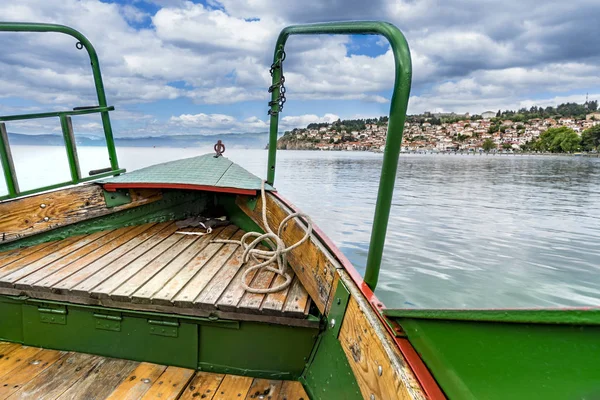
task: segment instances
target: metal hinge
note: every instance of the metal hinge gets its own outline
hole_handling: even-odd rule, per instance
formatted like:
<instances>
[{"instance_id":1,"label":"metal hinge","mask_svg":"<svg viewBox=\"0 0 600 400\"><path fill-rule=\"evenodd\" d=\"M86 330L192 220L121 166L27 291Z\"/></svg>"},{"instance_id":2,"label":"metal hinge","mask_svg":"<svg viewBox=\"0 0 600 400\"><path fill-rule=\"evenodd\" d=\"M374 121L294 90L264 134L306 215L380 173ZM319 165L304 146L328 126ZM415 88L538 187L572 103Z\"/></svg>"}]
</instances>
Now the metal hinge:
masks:
<instances>
[{"instance_id":1,"label":"metal hinge","mask_svg":"<svg viewBox=\"0 0 600 400\"><path fill-rule=\"evenodd\" d=\"M40 317L40 321L44 323L57 324L66 325L67 321L66 322L67 312L66 306L54 305L44 305L38 306L38 310Z\"/></svg>"},{"instance_id":2,"label":"metal hinge","mask_svg":"<svg viewBox=\"0 0 600 400\"><path fill-rule=\"evenodd\" d=\"M120 313L108 314L94 313L95 325L96 329L112 331L119 332L121 331L121 326L122 318Z\"/></svg>"},{"instance_id":3,"label":"metal hinge","mask_svg":"<svg viewBox=\"0 0 600 400\"><path fill-rule=\"evenodd\" d=\"M178 333L179 323L178 321L173 321L157 320L149 319L148 322L150 326L150 334L155 335L170 337L178 337Z\"/></svg>"},{"instance_id":4,"label":"metal hinge","mask_svg":"<svg viewBox=\"0 0 600 400\"><path fill-rule=\"evenodd\" d=\"M129 190L117 190L113 192L109 192L105 190L103 190L105 201L106 207L109 208L131 203L131 198Z\"/></svg>"}]
</instances>

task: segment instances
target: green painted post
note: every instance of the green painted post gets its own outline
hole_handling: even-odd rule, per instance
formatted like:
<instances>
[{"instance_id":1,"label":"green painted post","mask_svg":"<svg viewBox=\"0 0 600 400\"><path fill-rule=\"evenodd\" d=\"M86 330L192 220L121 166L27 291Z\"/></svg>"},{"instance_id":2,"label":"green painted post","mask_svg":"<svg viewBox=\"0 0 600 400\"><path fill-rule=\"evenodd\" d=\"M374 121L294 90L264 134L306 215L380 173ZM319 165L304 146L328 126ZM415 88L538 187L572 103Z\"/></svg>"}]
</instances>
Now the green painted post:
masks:
<instances>
[{"instance_id":1,"label":"green painted post","mask_svg":"<svg viewBox=\"0 0 600 400\"><path fill-rule=\"evenodd\" d=\"M274 60L276 62L278 50L283 49L287 40L290 35L322 34L375 34L384 36L390 43L395 62L395 81L391 101L387 136L374 219L365 275L364 279L371 289L375 289L378 280L394 187L401 143L411 85L412 71L409 47L403 34L392 24L376 21L359 21L355 22L337 22L290 26L283 29L278 38L275 49ZM278 114L271 113L267 180L269 184L274 184L278 126ZM279 99L280 91L278 85L272 92L272 101ZM281 79L276 69L273 78L273 85ZM278 110L279 106L273 105L271 110Z\"/></svg>"},{"instance_id":2,"label":"green painted post","mask_svg":"<svg viewBox=\"0 0 600 400\"><path fill-rule=\"evenodd\" d=\"M11 152L8 139L8 134L4 123L0 123L0 159L4 174L6 184L8 191L8 197L16 197L19 193L19 188Z\"/></svg>"},{"instance_id":3,"label":"green painted post","mask_svg":"<svg viewBox=\"0 0 600 400\"><path fill-rule=\"evenodd\" d=\"M65 148L67 153L72 183L78 183L81 176L76 150L76 146L71 123L70 117L69 117L61 113L60 117L61 127L65 144Z\"/></svg>"},{"instance_id":4,"label":"green painted post","mask_svg":"<svg viewBox=\"0 0 600 400\"><path fill-rule=\"evenodd\" d=\"M31 23L7 22L0 22L0 31L19 32L55 32L69 35L77 39L81 46L87 50L90 59L97 97L99 107L106 107L107 103L98 59L97 54L91 43L85 36L75 29L63 25L53 24ZM101 115L104 132L110 159L111 167L115 171L119 169L114 140L108 112L102 110Z\"/></svg>"}]
</instances>

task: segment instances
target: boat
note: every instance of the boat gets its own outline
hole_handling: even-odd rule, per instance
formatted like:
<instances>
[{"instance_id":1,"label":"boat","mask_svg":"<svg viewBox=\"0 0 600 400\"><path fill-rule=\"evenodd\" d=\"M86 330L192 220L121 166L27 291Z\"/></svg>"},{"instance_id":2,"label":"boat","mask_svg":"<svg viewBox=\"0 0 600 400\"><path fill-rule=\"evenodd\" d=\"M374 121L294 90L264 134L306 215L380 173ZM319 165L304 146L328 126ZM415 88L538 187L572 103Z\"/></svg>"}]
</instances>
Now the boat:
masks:
<instances>
[{"instance_id":1,"label":"boat","mask_svg":"<svg viewBox=\"0 0 600 400\"><path fill-rule=\"evenodd\" d=\"M524 310L432 310L387 308L374 293L378 280L411 82L410 49L401 31L385 22L336 22L289 26L278 35L271 71L270 138L265 181L225 158L225 143L216 143L213 153L127 172L118 165L109 114L114 108L107 103L97 54L86 36L71 28L55 24L0 23L0 32L59 32L73 37L77 48L89 54L99 104L66 111L0 117L0 155L8 191L0 203L0 399L354 399L590 399L600 397L599 338L600 312L597 308ZM363 276L312 221L275 189L277 122L285 101L283 70L286 42L291 35L378 34L387 38L395 58L395 82L368 259ZM6 123L42 118L59 118L72 177L70 181L21 192L13 164ZM71 117L98 112L102 121L111 166L83 174L80 167Z\"/></svg>"}]
</instances>

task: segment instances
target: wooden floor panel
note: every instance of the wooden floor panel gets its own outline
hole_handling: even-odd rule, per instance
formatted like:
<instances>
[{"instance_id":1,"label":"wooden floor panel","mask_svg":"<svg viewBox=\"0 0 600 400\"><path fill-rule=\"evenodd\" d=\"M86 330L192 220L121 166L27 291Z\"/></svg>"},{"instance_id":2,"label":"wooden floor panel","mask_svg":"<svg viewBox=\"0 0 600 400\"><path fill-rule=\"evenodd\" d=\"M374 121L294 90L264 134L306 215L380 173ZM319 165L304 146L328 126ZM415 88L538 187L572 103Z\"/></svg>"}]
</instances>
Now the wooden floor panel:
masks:
<instances>
[{"instance_id":1,"label":"wooden floor panel","mask_svg":"<svg viewBox=\"0 0 600 400\"><path fill-rule=\"evenodd\" d=\"M306 319L311 300L297 278L286 290L269 295L246 293L241 284L242 275L250 265L242 263L242 249L238 245L215 242L214 239L240 239L245 232L233 225L217 228L209 235L204 236L179 234L173 221L157 224L153 223L98 232L39 245L28 249L18 249L0 253L0 294L24 294L34 298L49 299L86 304L109 300L112 306L125 305L131 310L135 305L162 306L161 310L197 316L201 309L205 313L222 311L230 314L263 315ZM252 287L266 288L281 284L282 278L269 271L264 270L248 275ZM199 231L194 228L186 228L185 231Z\"/></svg>"},{"instance_id":2,"label":"wooden floor panel","mask_svg":"<svg viewBox=\"0 0 600 400\"><path fill-rule=\"evenodd\" d=\"M10 344L0 342L1 359L20 360L16 363L0 363L0 400L8 399L87 400L147 400L151 399L172 400L225 400L236 399L257 400L261 399L278 400L308 400L309 398L301 384L296 381L281 381L196 371L189 369L101 357L87 354L42 349Z\"/></svg>"}]
</instances>

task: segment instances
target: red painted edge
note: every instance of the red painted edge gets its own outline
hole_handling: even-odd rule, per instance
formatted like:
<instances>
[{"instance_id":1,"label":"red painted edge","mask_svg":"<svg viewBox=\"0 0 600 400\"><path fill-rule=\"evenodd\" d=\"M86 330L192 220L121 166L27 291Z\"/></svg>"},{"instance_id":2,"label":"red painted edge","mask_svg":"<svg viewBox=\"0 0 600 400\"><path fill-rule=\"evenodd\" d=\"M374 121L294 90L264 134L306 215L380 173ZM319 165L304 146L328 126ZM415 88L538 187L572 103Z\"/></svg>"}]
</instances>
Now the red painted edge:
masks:
<instances>
[{"instance_id":1,"label":"red painted edge","mask_svg":"<svg viewBox=\"0 0 600 400\"><path fill-rule=\"evenodd\" d=\"M431 373L408 339L396 336L389 324L386 321L386 317L382 315L380 310L384 309L385 305L378 299L371 289L364 281L360 274L348 259L316 224L313 221L313 232L337 259L356 284L361 292L366 298L380 320L406 360L428 398L434 400L443 400L447 399ZM271 193L294 212L300 212L300 210L278 193Z\"/></svg>"},{"instance_id":2,"label":"red painted edge","mask_svg":"<svg viewBox=\"0 0 600 400\"><path fill-rule=\"evenodd\" d=\"M115 191L118 189L178 189L224 193L244 195L249 195L253 196L257 195L257 190L233 188L229 187L219 187L207 185L180 184L178 183L106 183L102 187L108 191Z\"/></svg>"}]
</instances>

